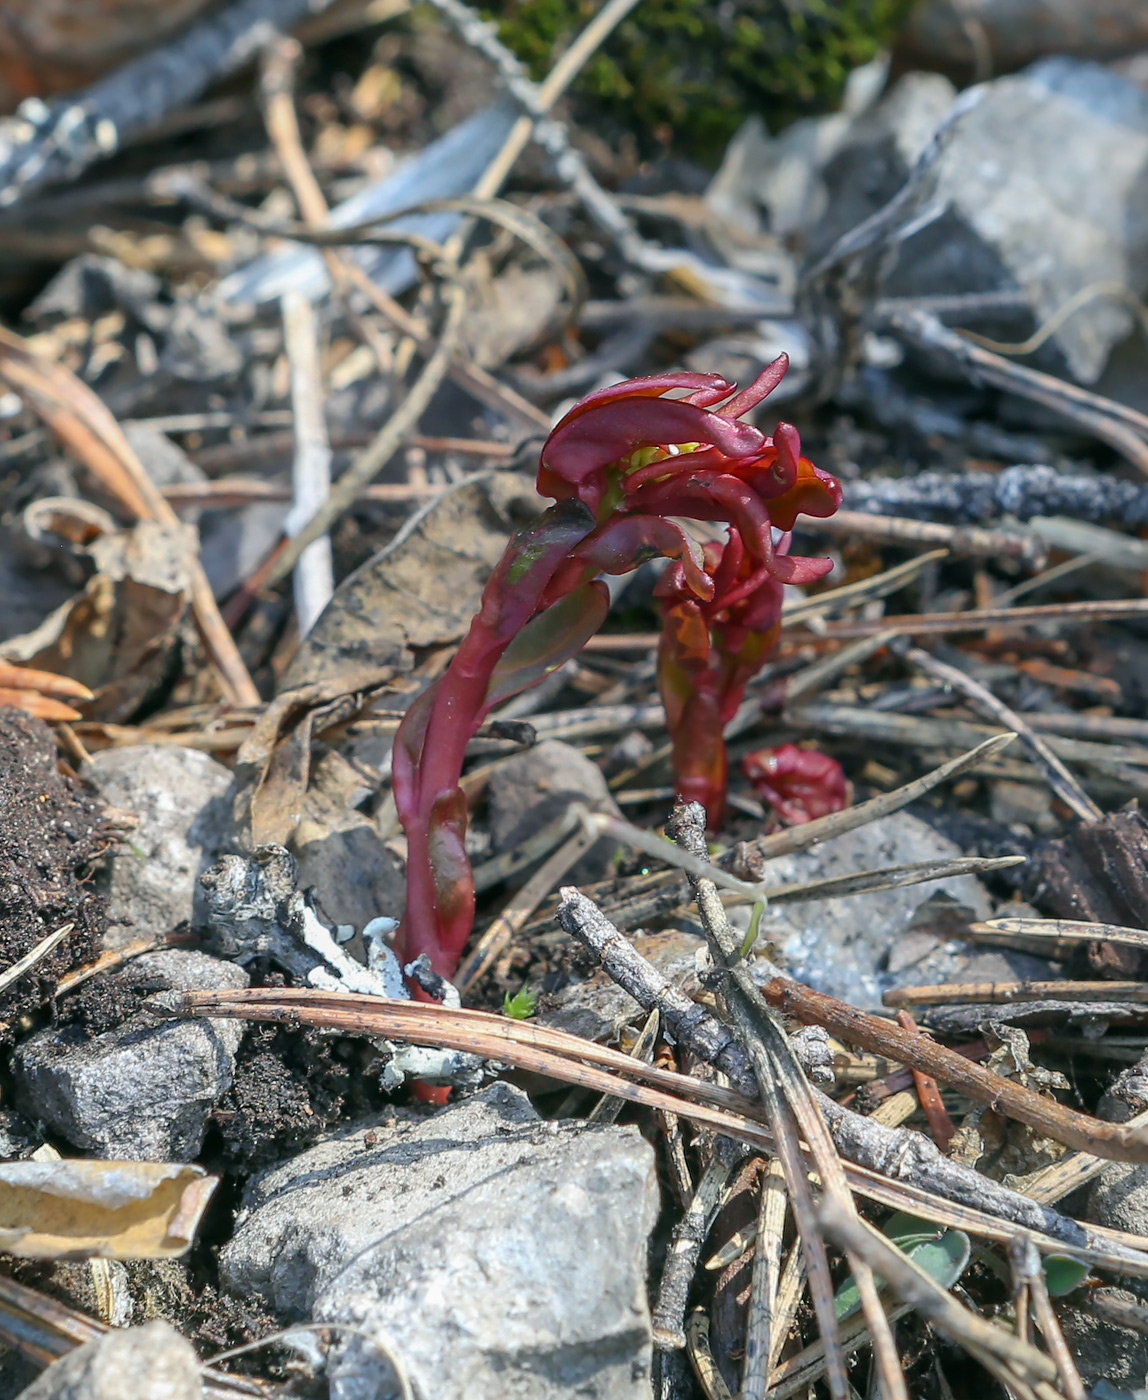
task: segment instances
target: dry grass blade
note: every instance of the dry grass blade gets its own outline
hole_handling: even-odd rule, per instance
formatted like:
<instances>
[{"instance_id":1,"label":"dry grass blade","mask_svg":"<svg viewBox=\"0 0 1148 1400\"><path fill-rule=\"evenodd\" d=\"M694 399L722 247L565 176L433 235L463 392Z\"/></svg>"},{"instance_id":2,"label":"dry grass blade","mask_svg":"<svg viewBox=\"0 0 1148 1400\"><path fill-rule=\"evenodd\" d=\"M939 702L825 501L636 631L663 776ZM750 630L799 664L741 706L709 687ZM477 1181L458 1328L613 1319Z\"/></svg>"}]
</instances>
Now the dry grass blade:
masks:
<instances>
[{"instance_id":1,"label":"dry grass blade","mask_svg":"<svg viewBox=\"0 0 1148 1400\"><path fill-rule=\"evenodd\" d=\"M775 1335L778 1293L780 1281L784 1225L787 1211L787 1197L781 1164L775 1159L767 1163L762 1179L756 1229L756 1244L746 1325L745 1353L740 1400L763 1400L767 1393L771 1357Z\"/></svg>"},{"instance_id":2,"label":"dry grass blade","mask_svg":"<svg viewBox=\"0 0 1148 1400\"><path fill-rule=\"evenodd\" d=\"M1020 1084L1003 1077L918 1032L911 1032L801 984L774 977L760 989L769 1005L808 1024L821 1025L846 1042L919 1069L977 1102L990 1105L997 1113L1023 1123L1060 1142L1083 1151L1094 1151L1112 1160L1148 1162L1148 1135L1138 1128L1110 1123L1076 1112Z\"/></svg>"},{"instance_id":3,"label":"dry grass blade","mask_svg":"<svg viewBox=\"0 0 1148 1400\"><path fill-rule=\"evenodd\" d=\"M871 621L856 621L825 624L823 631L801 639L810 643L857 639L890 630L909 636L940 635L981 632L993 627L1020 627L1051 623L1074 625L1148 615L1148 598L1111 600L1101 600L1040 605L1018 608L991 608L945 613L895 615Z\"/></svg>"},{"instance_id":4,"label":"dry grass blade","mask_svg":"<svg viewBox=\"0 0 1148 1400\"><path fill-rule=\"evenodd\" d=\"M856 1211L841 1162L816 1101L786 1037L759 994L739 952L739 937L730 926L712 879L692 873L690 878L714 963L728 974L717 992L751 1064L775 1142L807 1268L809 1286L826 1355L826 1380L832 1395L847 1395L849 1388L839 1334L832 1281L800 1138L804 1138L824 1191L847 1215ZM850 1261L866 1320L873 1334L873 1352L886 1400L908 1400L899 1360L868 1262L851 1253ZM706 849L706 813L698 803L678 803L670 824L671 833L687 852L700 860Z\"/></svg>"},{"instance_id":5,"label":"dry grass blade","mask_svg":"<svg viewBox=\"0 0 1148 1400\"><path fill-rule=\"evenodd\" d=\"M842 1248L866 1259L887 1285L939 1330L981 1360L1007 1388L1039 1393L1042 1382L1053 1386L1058 1377L1057 1367L1049 1357L964 1307L875 1229L855 1216L849 1216L834 1198L826 1198L820 1211L823 1228Z\"/></svg>"},{"instance_id":6,"label":"dry grass blade","mask_svg":"<svg viewBox=\"0 0 1148 1400\"><path fill-rule=\"evenodd\" d=\"M15 707L49 723L75 721L82 718L81 714L70 706L58 700L43 696L37 692L21 689L0 688L0 704Z\"/></svg>"},{"instance_id":7,"label":"dry grass blade","mask_svg":"<svg viewBox=\"0 0 1148 1400\"><path fill-rule=\"evenodd\" d=\"M1054 981L1023 981L1003 983L956 983L902 987L884 994L884 1003L889 1006L982 1004L1012 1004L1045 999L1084 1002L1090 1001L1148 1003L1148 983L1124 981L1074 981L1065 979Z\"/></svg>"},{"instance_id":8,"label":"dry grass blade","mask_svg":"<svg viewBox=\"0 0 1148 1400\"><path fill-rule=\"evenodd\" d=\"M18 690L30 690L46 696L84 700L91 700L93 695L90 689L82 683L69 677L49 672L13 665L0 660L0 688Z\"/></svg>"},{"instance_id":9,"label":"dry grass blade","mask_svg":"<svg viewBox=\"0 0 1148 1400\"><path fill-rule=\"evenodd\" d=\"M1024 948L1052 958L1067 956L1080 945L1095 941L1102 941L1131 947L1148 948L1148 930L1118 926L1105 923L1067 920L1049 920L1003 917L968 925L968 936L980 941Z\"/></svg>"},{"instance_id":10,"label":"dry grass blade","mask_svg":"<svg viewBox=\"0 0 1148 1400\"><path fill-rule=\"evenodd\" d=\"M1046 742L1035 733L1026 721L984 686L958 668L939 661L929 653L919 648L906 648L904 656L909 663L970 699L976 708L1016 733L1033 761L1045 774L1054 792L1085 822L1099 821L1103 814Z\"/></svg>"},{"instance_id":11,"label":"dry grass blade","mask_svg":"<svg viewBox=\"0 0 1148 1400\"><path fill-rule=\"evenodd\" d=\"M1023 856L963 857L914 863L781 886L765 886L761 893L772 903L789 903L859 894L901 887L966 874L977 874L1009 868L1025 861Z\"/></svg>"},{"instance_id":12,"label":"dry grass blade","mask_svg":"<svg viewBox=\"0 0 1148 1400\"><path fill-rule=\"evenodd\" d=\"M50 953L74 928L74 923L67 923L42 939L26 954L0 974L0 991L4 990L33 968L39 961Z\"/></svg>"},{"instance_id":13,"label":"dry grass blade","mask_svg":"<svg viewBox=\"0 0 1148 1400\"><path fill-rule=\"evenodd\" d=\"M0 327L0 375L114 497L136 518L177 525L178 517L148 475L118 423L100 399L66 367L33 353L19 337ZM239 704L259 704L260 698L231 635L219 613L210 585L197 557L192 568L192 606L206 646L229 698Z\"/></svg>"},{"instance_id":14,"label":"dry grass blade","mask_svg":"<svg viewBox=\"0 0 1148 1400\"><path fill-rule=\"evenodd\" d=\"M381 1036L400 1042L462 1050L588 1089L681 1116L759 1149L773 1150L773 1141L758 1103L720 1086L637 1061L622 1053L566 1033L488 1013L307 988L175 993L152 1003L160 1014L184 1013L313 1026L352 1035ZM1042 1251L1069 1254L1094 1265L1137 1276L1148 1276L1148 1254L1111 1244L1075 1223L965 1169L950 1168L949 1185L929 1180L919 1160L910 1165L917 1184L894 1180L868 1164L846 1166L851 1188L889 1208L906 1210L992 1240L1007 1240L1015 1234L1018 1209ZM962 1205L952 1183L965 1176L975 1183L978 1206ZM872 1159L893 1162L905 1154L896 1147L893 1135L879 1136L880 1148ZM842 1144L842 1155L863 1150L864 1140L856 1137ZM688 1002L699 1027L713 1021L702 1008ZM858 1118L830 1100L821 1100L844 1118ZM677 1037L682 1035L681 1018L668 1018Z\"/></svg>"}]
</instances>

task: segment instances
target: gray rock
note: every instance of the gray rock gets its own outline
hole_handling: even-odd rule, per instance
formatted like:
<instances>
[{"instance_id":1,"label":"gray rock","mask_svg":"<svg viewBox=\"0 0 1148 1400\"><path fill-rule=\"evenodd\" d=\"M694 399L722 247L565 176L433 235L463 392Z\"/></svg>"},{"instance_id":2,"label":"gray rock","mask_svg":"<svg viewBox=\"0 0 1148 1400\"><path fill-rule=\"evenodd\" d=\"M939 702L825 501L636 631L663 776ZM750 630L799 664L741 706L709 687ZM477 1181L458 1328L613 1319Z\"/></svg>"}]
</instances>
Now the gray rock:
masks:
<instances>
[{"instance_id":1,"label":"gray rock","mask_svg":"<svg viewBox=\"0 0 1148 1400\"><path fill-rule=\"evenodd\" d=\"M900 964L895 974L887 970L890 957L910 931L917 910L939 889L980 920L992 912L985 889L973 876L960 876L934 882L858 895L775 906L767 912L760 935L780 949L782 965L798 979L860 1007L880 1006L882 992L896 984L950 981L966 957L966 947L926 934L914 961ZM770 862L765 876L769 885L798 883L893 866L961 856L960 847L908 813L900 812L802 852Z\"/></svg>"},{"instance_id":2,"label":"gray rock","mask_svg":"<svg viewBox=\"0 0 1148 1400\"><path fill-rule=\"evenodd\" d=\"M289 1318L343 1323L380 1336L420 1393L441 1400L569 1400L647 1400L651 1345L646 1285L646 1243L658 1208L654 1153L634 1129L541 1122L522 1091L500 1083L431 1117L391 1119L337 1133L250 1183L234 1236L220 1256L223 1281L240 1294L256 1293ZM389 1365L365 1338L350 1336L329 1370L332 1400L382 1400L395 1390Z\"/></svg>"},{"instance_id":3,"label":"gray rock","mask_svg":"<svg viewBox=\"0 0 1148 1400\"><path fill-rule=\"evenodd\" d=\"M199 1363L193 1348L168 1322L158 1319L138 1327L114 1330L99 1338L76 1348L48 1367L40 1376L21 1392L17 1400L121 1400L129 1392L135 1400L201 1400L203 1393Z\"/></svg>"},{"instance_id":4,"label":"gray rock","mask_svg":"<svg viewBox=\"0 0 1148 1400\"><path fill-rule=\"evenodd\" d=\"M1148 94L1103 66L1065 56L1041 60L1020 74L999 78L967 94L937 161L920 186L905 216L935 211L900 247L897 265L883 285L884 294L918 296L1019 289L1030 310L1029 330L1045 322L1074 295L1097 283L1119 283L1141 297L1148 282ZM892 180L920 138L905 113L897 110L901 85L867 122L863 122L826 172L832 221L818 235L819 246L887 201ZM1133 312L1114 298L1094 298L1056 330L1043 356L1050 368L1066 370L1081 383L1094 383L1103 371L1111 349L1134 329ZM1009 339L1029 333L1013 319ZM890 155L900 141L904 154Z\"/></svg>"},{"instance_id":5,"label":"gray rock","mask_svg":"<svg viewBox=\"0 0 1148 1400\"><path fill-rule=\"evenodd\" d=\"M82 768L82 776L95 786L110 805L134 813L140 822L129 838L133 849L111 859L109 899L110 929L104 940L113 947L142 936L161 936L185 921L202 924L206 911L198 877L231 834L230 771L204 753L184 747L145 745L103 750Z\"/></svg>"},{"instance_id":6,"label":"gray rock","mask_svg":"<svg viewBox=\"0 0 1148 1400\"><path fill-rule=\"evenodd\" d=\"M558 740L545 740L493 769L488 788L488 813L493 852L508 851L565 813L572 802L580 802L594 809L620 813L600 768L577 749ZM578 862L568 878L570 883L581 884L605 878L617 844L604 837ZM524 876L538 863L519 872Z\"/></svg>"},{"instance_id":7,"label":"gray rock","mask_svg":"<svg viewBox=\"0 0 1148 1400\"><path fill-rule=\"evenodd\" d=\"M855 120L823 165L821 198L824 212L811 233L815 256L895 196L956 99L956 89L948 79L936 73L907 73L898 81L876 107Z\"/></svg>"},{"instance_id":8,"label":"gray rock","mask_svg":"<svg viewBox=\"0 0 1148 1400\"><path fill-rule=\"evenodd\" d=\"M23 1042L13 1058L17 1096L24 1112L81 1148L110 1159L150 1161L191 1161L199 1151L213 1104L232 1084L235 1055L244 1031L242 1022L226 1020L160 1020L145 1010L89 1040L78 1026L43 1031ZM248 985L248 975L239 967L191 950L164 950L134 959L119 977L154 981L155 989L237 988Z\"/></svg>"}]
</instances>

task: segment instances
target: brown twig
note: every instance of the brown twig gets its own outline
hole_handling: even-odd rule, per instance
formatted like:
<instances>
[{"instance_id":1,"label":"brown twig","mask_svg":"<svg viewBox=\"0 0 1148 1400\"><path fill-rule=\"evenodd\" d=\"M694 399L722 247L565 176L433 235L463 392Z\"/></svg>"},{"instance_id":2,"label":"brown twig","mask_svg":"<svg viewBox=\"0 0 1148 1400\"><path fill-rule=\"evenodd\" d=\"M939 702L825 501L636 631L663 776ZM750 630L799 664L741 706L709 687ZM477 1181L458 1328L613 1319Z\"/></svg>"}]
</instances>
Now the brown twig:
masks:
<instances>
[{"instance_id":1,"label":"brown twig","mask_svg":"<svg viewBox=\"0 0 1148 1400\"><path fill-rule=\"evenodd\" d=\"M773 977L760 989L769 1005L808 1024L821 1025L845 1041L926 1072L973 1100L1071 1147L1122 1161L1148 1162L1148 1135L1138 1129L1106 1122L1075 1111L1003 1077L941 1045L923 1033L913 1033L796 982Z\"/></svg>"},{"instance_id":2,"label":"brown twig","mask_svg":"<svg viewBox=\"0 0 1148 1400\"><path fill-rule=\"evenodd\" d=\"M1117 981L1024 981L993 983L959 983L902 987L885 993L883 999L888 1006L983 1004L1012 1004L1045 999L1082 1002L1095 1001L1115 1002L1124 1001L1137 1003L1148 1002L1148 983Z\"/></svg>"}]
</instances>

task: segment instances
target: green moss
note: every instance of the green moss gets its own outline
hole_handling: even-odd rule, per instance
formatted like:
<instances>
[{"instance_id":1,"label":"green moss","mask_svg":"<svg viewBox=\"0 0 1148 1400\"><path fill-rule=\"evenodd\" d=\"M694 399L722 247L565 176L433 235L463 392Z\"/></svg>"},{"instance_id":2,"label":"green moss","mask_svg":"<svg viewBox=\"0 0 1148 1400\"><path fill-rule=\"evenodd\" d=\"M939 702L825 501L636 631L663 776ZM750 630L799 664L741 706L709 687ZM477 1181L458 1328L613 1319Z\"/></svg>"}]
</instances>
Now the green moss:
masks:
<instances>
[{"instance_id":1,"label":"green moss","mask_svg":"<svg viewBox=\"0 0 1148 1400\"><path fill-rule=\"evenodd\" d=\"M644 0L584 69L575 91L592 98L641 139L671 142L697 155L715 155L748 114L760 114L774 129L802 114L831 107L838 99L849 71L872 58L893 37L914 0ZM487 0L483 12L499 21L501 37L540 78L554 57L599 8L599 0Z\"/></svg>"}]
</instances>

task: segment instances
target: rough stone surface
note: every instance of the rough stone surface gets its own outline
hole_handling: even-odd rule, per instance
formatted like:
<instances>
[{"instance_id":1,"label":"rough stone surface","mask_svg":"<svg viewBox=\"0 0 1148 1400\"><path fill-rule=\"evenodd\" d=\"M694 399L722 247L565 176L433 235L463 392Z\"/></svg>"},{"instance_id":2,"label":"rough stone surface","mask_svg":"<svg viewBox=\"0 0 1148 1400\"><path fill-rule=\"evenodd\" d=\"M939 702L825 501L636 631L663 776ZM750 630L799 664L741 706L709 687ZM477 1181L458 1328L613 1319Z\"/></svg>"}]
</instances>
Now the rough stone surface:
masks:
<instances>
[{"instance_id":1,"label":"rough stone surface","mask_svg":"<svg viewBox=\"0 0 1148 1400\"><path fill-rule=\"evenodd\" d=\"M144 1010L91 1039L80 1025L43 1031L20 1044L13 1063L18 1098L27 1117L45 1124L76 1146L106 1158L151 1161L191 1161L199 1151L213 1103L231 1086L235 1055L244 1031L242 1022L225 1020L160 1020ZM164 950L134 959L123 974L154 981L154 989L234 988L248 986L248 975L239 967L191 950Z\"/></svg>"},{"instance_id":2,"label":"rough stone surface","mask_svg":"<svg viewBox=\"0 0 1148 1400\"><path fill-rule=\"evenodd\" d=\"M1140 297L1148 280L1148 93L1103 66L1066 56L1046 59L1021 72L987 83L956 118L946 145L907 213L942 210L906 240L884 289L887 294L915 296L1020 289L1031 310L1033 328L1047 320L1075 294L1096 283L1119 283ZM908 154L890 155L913 131L905 113L897 110L900 86L836 157L833 173L827 172L833 223L818 232L819 243L864 217L887 200L893 167ZM1045 361L1087 384L1098 380L1112 348L1135 327L1131 311L1116 299L1095 298L1066 320L1051 339Z\"/></svg>"},{"instance_id":3,"label":"rough stone surface","mask_svg":"<svg viewBox=\"0 0 1148 1400\"><path fill-rule=\"evenodd\" d=\"M231 807L226 795L231 782L231 772L205 753L183 747L141 745L101 751L83 768L81 776L94 785L110 805L134 813L140 822L129 838L133 848L111 859L109 898L111 928L105 941L112 947L145 936L161 936L185 921L201 922L205 912L198 877L214 858L216 848L226 843L231 831Z\"/></svg>"},{"instance_id":4,"label":"rough stone surface","mask_svg":"<svg viewBox=\"0 0 1148 1400\"><path fill-rule=\"evenodd\" d=\"M158 1319L138 1327L117 1330L73 1350L52 1365L18 1395L17 1400L121 1400L130 1393L134 1400L201 1400L203 1393L199 1364L193 1348L168 1322Z\"/></svg>"},{"instance_id":5,"label":"rough stone surface","mask_svg":"<svg viewBox=\"0 0 1148 1400\"><path fill-rule=\"evenodd\" d=\"M387 1118L333 1134L306 1152L251 1182L233 1239L221 1253L222 1280L236 1292L259 1295L287 1317L346 1322L385 1339L419 1393L441 1400L569 1400L646 1400L650 1393L650 1328L646 1290L647 1240L658 1207L654 1153L634 1129L541 1122L521 1090L500 1082L432 1117ZM333 1400L374 1400L393 1393L388 1362L365 1339L351 1337L329 1373Z\"/></svg>"},{"instance_id":6,"label":"rough stone surface","mask_svg":"<svg viewBox=\"0 0 1148 1400\"><path fill-rule=\"evenodd\" d=\"M561 816L572 802L580 802L592 808L619 813L600 768L578 750L557 740L546 740L513 757L492 771L488 792L488 812L493 851L498 852L509 850ZM604 837L580 860L568 878L572 884L588 883L605 877L617 844Z\"/></svg>"},{"instance_id":7,"label":"rough stone surface","mask_svg":"<svg viewBox=\"0 0 1148 1400\"><path fill-rule=\"evenodd\" d=\"M916 912L940 890L978 919L989 918L991 911L985 888L972 876L961 876L934 882L845 897L774 906L762 923L761 936L778 947L783 965L798 979L860 1007L880 1006L882 993L892 985L949 981L969 950L931 932L917 933L921 951L910 963L899 962L896 973L889 971L890 958L910 932ZM960 848L908 813L900 812L797 854L769 862L767 875L769 885L799 883L905 864L962 856Z\"/></svg>"}]
</instances>

